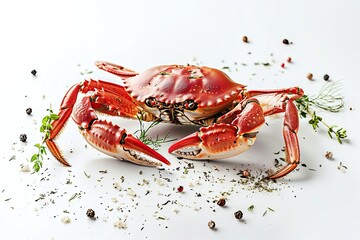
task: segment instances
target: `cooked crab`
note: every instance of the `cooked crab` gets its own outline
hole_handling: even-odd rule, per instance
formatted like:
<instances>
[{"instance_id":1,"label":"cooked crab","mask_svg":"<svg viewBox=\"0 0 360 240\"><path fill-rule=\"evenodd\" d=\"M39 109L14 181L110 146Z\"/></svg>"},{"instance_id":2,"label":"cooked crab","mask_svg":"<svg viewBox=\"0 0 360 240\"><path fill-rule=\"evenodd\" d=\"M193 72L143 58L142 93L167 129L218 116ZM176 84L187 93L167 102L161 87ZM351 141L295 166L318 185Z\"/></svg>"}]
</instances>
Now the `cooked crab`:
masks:
<instances>
[{"instance_id":1,"label":"cooked crab","mask_svg":"<svg viewBox=\"0 0 360 240\"><path fill-rule=\"evenodd\" d=\"M169 149L169 153L188 159L220 159L232 157L245 151L253 145L260 127L265 123L265 117L271 115L283 112L284 116L283 132L287 165L269 177L273 179L282 177L295 169L300 160L300 153L297 134L299 123L297 108L292 101L303 96L303 90L299 87L271 90L247 90L244 85L234 82L223 72L217 69L203 66L183 65L168 65L153 67L140 74L134 71L115 64L104 62L95 62L99 68L123 78L123 86L100 80L86 80L71 87L66 94L60 106L59 119L52 123L53 128L46 142L49 149L58 160L65 165L69 165L53 140L58 134L70 116L78 126L81 133L90 144L102 152L119 159L126 160L142 165L159 166L163 163L169 165L169 161L161 155L118 126L109 121L99 119L95 111L111 115L134 119L140 118L144 121L158 121L184 125L195 125L200 126L198 131L174 143Z\"/></svg>"}]
</instances>

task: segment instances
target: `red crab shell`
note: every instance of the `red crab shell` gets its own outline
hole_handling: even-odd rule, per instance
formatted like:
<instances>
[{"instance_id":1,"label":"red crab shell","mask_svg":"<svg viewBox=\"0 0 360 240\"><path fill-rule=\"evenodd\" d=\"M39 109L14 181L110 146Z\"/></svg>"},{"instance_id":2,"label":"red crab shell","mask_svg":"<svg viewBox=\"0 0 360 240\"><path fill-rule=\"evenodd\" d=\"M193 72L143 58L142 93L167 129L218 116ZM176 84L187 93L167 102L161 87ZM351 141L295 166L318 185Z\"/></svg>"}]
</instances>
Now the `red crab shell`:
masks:
<instances>
[{"instance_id":1,"label":"red crab shell","mask_svg":"<svg viewBox=\"0 0 360 240\"><path fill-rule=\"evenodd\" d=\"M151 68L140 74L134 77L125 79L124 81L126 89L132 98L142 106L147 98L153 98L166 104L174 104L183 102L190 99L194 100L197 104L199 109L202 109L210 107L218 109L227 107L236 99L245 86L232 81L224 72L213 68L205 67L201 67L190 65L166 65Z\"/></svg>"}]
</instances>

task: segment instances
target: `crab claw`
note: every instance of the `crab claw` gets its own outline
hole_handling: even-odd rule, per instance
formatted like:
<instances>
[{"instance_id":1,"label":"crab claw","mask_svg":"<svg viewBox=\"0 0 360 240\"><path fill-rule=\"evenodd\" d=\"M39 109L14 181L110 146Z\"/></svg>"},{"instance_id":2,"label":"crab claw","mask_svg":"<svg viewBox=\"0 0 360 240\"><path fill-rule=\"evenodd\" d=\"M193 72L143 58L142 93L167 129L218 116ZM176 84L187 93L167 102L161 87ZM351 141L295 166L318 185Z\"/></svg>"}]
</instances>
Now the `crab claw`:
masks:
<instances>
[{"instance_id":1,"label":"crab claw","mask_svg":"<svg viewBox=\"0 0 360 240\"><path fill-rule=\"evenodd\" d=\"M136 138L130 134L127 134L125 129L104 120L95 120L92 124L90 129L82 129L81 132L85 138L93 147L106 154L115 158L122 160L126 160L132 162L136 164L147 166L160 166L163 164L170 165L170 162L160 154Z\"/></svg>"},{"instance_id":2,"label":"crab claw","mask_svg":"<svg viewBox=\"0 0 360 240\"><path fill-rule=\"evenodd\" d=\"M237 132L237 128L229 124L222 123L200 128L199 132L193 133L175 143L169 148L168 152L184 158L191 159L219 159L228 158L239 154L245 151L253 145L255 141L257 132L240 135Z\"/></svg>"}]
</instances>

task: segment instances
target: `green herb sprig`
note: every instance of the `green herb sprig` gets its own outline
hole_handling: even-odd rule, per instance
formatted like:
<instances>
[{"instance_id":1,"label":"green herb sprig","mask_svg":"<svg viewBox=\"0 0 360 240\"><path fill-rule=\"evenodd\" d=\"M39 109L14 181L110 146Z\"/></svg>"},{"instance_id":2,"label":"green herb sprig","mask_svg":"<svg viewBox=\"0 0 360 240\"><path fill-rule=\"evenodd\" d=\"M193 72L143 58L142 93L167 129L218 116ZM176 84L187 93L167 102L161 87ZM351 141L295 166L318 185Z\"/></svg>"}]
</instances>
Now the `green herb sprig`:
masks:
<instances>
[{"instance_id":1,"label":"green herb sprig","mask_svg":"<svg viewBox=\"0 0 360 240\"><path fill-rule=\"evenodd\" d=\"M327 129L328 134L331 139L335 136L339 143L342 144L343 139L347 138L346 130L336 125L330 125L324 122L323 118L317 115L316 111L311 110L311 107L315 107L327 111L335 113L339 112L343 109L344 105L344 99L340 91L340 84L338 81L325 84L320 90L317 95L311 96L305 95L295 101L301 117L305 118L309 116L311 118L308 123L312 126L315 131L320 127L319 124L322 123Z\"/></svg>"},{"instance_id":2,"label":"green herb sprig","mask_svg":"<svg viewBox=\"0 0 360 240\"><path fill-rule=\"evenodd\" d=\"M153 139L150 135L149 137L149 130L154 127L160 123L159 121L155 121L151 123L148 127L145 127L145 125L143 121L139 116L138 118L140 128L133 133L135 134L139 133L138 134L137 138L141 141L147 145L151 146L156 150L160 148L162 143L170 142L175 140L177 139L168 139L169 132L166 133L164 137L159 137L159 135L158 135L154 138Z\"/></svg>"},{"instance_id":3,"label":"green herb sprig","mask_svg":"<svg viewBox=\"0 0 360 240\"><path fill-rule=\"evenodd\" d=\"M33 154L30 161L33 163L33 169L35 172L39 172L43 165L43 161L44 155L46 155L47 154L45 145L44 145L46 141L50 136L50 130L54 129L53 128L51 124L52 122L53 121L59 119L59 116L53 112L51 108L47 109L48 114L42 119L42 124L40 128L40 132L44 134L43 139L44 140L40 143L34 144L38 151L36 152L38 153Z\"/></svg>"}]
</instances>

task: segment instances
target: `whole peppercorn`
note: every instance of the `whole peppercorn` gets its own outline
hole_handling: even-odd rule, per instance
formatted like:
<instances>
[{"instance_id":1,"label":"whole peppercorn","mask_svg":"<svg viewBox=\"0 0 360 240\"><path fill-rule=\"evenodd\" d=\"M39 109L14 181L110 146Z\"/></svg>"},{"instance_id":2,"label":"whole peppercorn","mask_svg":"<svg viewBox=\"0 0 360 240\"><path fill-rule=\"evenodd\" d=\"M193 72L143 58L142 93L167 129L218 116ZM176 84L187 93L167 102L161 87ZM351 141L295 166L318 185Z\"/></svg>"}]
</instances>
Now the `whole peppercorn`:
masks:
<instances>
[{"instance_id":1,"label":"whole peppercorn","mask_svg":"<svg viewBox=\"0 0 360 240\"><path fill-rule=\"evenodd\" d=\"M247 36L243 36L242 41L246 43L248 42L248 37Z\"/></svg>"},{"instance_id":2,"label":"whole peppercorn","mask_svg":"<svg viewBox=\"0 0 360 240\"><path fill-rule=\"evenodd\" d=\"M323 77L324 80L327 81L329 80L329 75L327 74L326 73Z\"/></svg>"},{"instance_id":3,"label":"whole peppercorn","mask_svg":"<svg viewBox=\"0 0 360 240\"><path fill-rule=\"evenodd\" d=\"M21 142L26 142L27 140L27 135L25 134L21 134L19 138Z\"/></svg>"},{"instance_id":4,"label":"whole peppercorn","mask_svg":"<svg viewBox=\"0 0 360 240\"><path fill-rule=\"evenodd\" d=\"M34 68L31 72L32 75L35 76L36 76L37 72Z\"/></svg>"},{"instance_id":5,"label":"whole peppercorn","mask_svg":"<svg viewBox=\"0 0 360 240\"><path fill-rule=\"evenodd\" d=\"M95 211L92 209L88 209L86 213L87 217L92 218L96 217L95 216Z\"/></svg>"},{"instance_id":6,"label":"whole peppercorn","mask_svg":"<svg viewBox=\"0 0 360 240\"><path fill-rule=\"evenodd\" d=\"M177 189L178 192L183 192L183 188L184 190L183 186L179 186Z\"/></svg>"},{"instance_id":7,"label":"whole peppercorn","mask_svg":"<svg viewBox=\"0 0 360 240\"><path fill-rule=\"evenodd\" d=\"M325 156L326 158L330 160L333 159L333 153L329 151L326 151Z\"/></svg>"},{"instance_id":8,"label":"whole peppercorn","mask_svg":"<svg viewBox=\"0 0 360 240\"><path fill-rule=\"evenodd\" d=\"M217 205L221 206L221 207L225 206L226 202L225 198L221 198L217 201Z\"/></svg>"},{"instance_id":9,"label":"whole peppercorn","mask_svg":"<svg viewBox=\"0 0 360 240\"><path fill-rule=\"evenodd\" d=\"M292 58L290 57L288 57L287 62L290 63L292 62Z\"/></svg>"},{"instance_id":10,"label":"whole peppercorn","mask_svg":"<svg viewBox=\"0 0 360 240\"><path fill-rule=\"evenodd\" d=\"M208 222L208 226L210 229L214 229L215 227L215 222L211 220L211 221Z\"/></svg>"},{"instance_id":11,"label":"whole peppercorn","mask_svg":"<svg viewBox=\"0 0 360 240\"><path fill-rule=\"evenodd\" d=\"M289 43L288 39L283 39L283 44L284 44L288 45Z\"/></svg>"},{"instance_id":12,"label":"whole peppercorn","mask_svg":"<svg viewBox=\"0 0 360 240\"><path fill-rule=\"evenodd\" d=\"M27 108L26 111L27 114L30 115L31 115L32 111L32 108Z\"/></svg>"},{"instance_id":13,"label":"whole peppercorn","mask_svg":"<svg viewBox=\"0 0 360 240\"><path fill-rule=\"evenodd\" d=\"M250 172L248 170L244 170L241 172L242 176L247 178L250 177Z\"/></svg>"},{"instance_id":14,"label":"whole peppercorn","mask_svg":"<svg viewBox=\"0 0 360 240\"><path fill-rule=\"evenodd\" d=\"M308 79L311 80L313 79L313 74L312 73L308 73L307 76Z\"/></svg>"},{"instance_id":15,"label":"whole peppercorn","mask_svg":"<svg viewBox=\"0 0 360 240\"><path fill-rule=\"evenodd\" d=\"M239 210L235 212L234 215L236 219L242 219L243 215L242 211Z\"/></svg>"}]
</instances>

